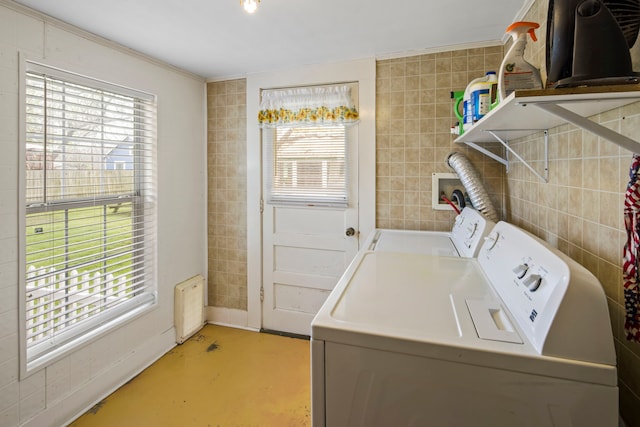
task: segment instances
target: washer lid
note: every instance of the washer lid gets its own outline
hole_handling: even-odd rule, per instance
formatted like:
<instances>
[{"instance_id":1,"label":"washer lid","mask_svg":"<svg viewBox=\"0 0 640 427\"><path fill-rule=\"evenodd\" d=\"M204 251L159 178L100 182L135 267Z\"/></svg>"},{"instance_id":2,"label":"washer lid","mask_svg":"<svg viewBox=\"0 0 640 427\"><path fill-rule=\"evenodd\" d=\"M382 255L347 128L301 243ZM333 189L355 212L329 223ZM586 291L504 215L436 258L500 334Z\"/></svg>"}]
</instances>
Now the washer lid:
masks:
<instances>
[{"instance_id":1,"label":"washer lid","mask_svg":"<svg viewBox=\"0 0 640 427\"><path fill-rule=\"evenodd\" d=\"M472 208L464 208L456 218L451 232L416 231L406 230L375 230L365 248L381 252L398 252L442 256L476 257L482 243L495 224L485 218Z\"/></svg>"},{"instance_id":2,"label":"washer lid","mask_svg":"<svg viewBox=\"0 0 640 427\"><path fill-rule=\"evenodd\" d=\"M443 256L459 256L458 252L451 238L451 234L442 232L409 231L403 230L378 230L373 242L375 251L382 252L397 252Z\"/></svg>"},{"instance_id":3,"label":"washer lid","mask_svg":"<svg viewBox=\"0 0 640 427\"><path fill-rule=\"evenodd\" d=\"M343 327L348 329L351 324L356 330L398 335L411 340L434 340L459 341L464 339L459 320L460 315L454 307L452 296L457 295L478 299L494 299L495 295L487 284L476 262L460 262L461 258L430 256L425 255L376 252L370 252L365 254L356 271L330 313L331 318L340 322ZM472 330L474 339L477 334Z\"/></svg>"}]
</instances>

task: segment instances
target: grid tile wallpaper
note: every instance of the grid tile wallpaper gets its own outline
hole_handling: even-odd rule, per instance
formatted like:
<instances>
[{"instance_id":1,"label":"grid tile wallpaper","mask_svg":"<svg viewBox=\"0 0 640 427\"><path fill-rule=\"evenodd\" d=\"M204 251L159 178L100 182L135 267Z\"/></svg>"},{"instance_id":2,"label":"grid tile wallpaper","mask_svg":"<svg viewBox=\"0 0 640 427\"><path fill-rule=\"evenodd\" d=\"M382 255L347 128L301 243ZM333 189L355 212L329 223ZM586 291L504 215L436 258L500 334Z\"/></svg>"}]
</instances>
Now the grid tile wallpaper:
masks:
<instances>
[{"instance_id":1,"label":"grid tile wallpaper","mask_svg":"<svg viewBox=\"0 0 640 427\"><path fill-rule=\"evenodd\" d=\"M589 269L602 283L607 296L617 355L621 414L628 427L640 425L640 345L628 342L624 335L624 302L622 290L622 251L626 238L623 220L623 202L632 154L612 143L571 125L564 125L549 131L549 183L540 181L520 164L514 162L507 177L506 188L509 214L508 220L549 242ZM638 141L640 133L640 102L601 114L591 119ZM549 3L545 0L537 0L524 19L541 23L537 43L527 45L526 58L540 69L545 79L545 60L546 16ZM542 171L543 147L543 134L537 134L514 143L512 147L526 159L530 160L537 170Z\"/></svg>"},{"instance_id":2,"label":"grid tile wallpaper","mask_svg":"<svg viewBox=\"0 0 640 427\"><path fill-rule=\"evenodd\" d=\"M470 80L485 75L485 71L498 70L503 54L503 45L491 47L461 50L377 61L376 116L376 215L377 227L383 228L442 231L450 230L454 216L453 211L432 210L432 173L453 172L446 163L446 156L453 151L465 153L478 171L497 211L502 212L504 208L503 197L504 168L498 163L482 154L453 143L455 136L449 131L455 121L451 91L464 90Z\"/></svg>"},{"instance_id":3,"label":"grid tile wallpaper","mask_svg":"<svg viewBox=\"0 0 640 427\"><path fill-rule=\"evenodd\" d=\"M246 257L247 247L246 238L247 232L246 215L246 79L207 83L208 131L208 295L208 305L247 310L247 268Z\"/></svg>"}]
</instances>

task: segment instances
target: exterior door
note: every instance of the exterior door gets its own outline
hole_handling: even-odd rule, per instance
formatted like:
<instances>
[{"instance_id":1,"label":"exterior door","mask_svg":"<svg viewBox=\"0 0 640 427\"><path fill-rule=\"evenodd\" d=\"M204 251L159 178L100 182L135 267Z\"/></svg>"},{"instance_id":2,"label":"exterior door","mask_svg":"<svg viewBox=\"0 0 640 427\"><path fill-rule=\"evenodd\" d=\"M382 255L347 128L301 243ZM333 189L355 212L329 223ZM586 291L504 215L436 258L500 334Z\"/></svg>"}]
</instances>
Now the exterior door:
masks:
<instances>
[{"instance_id":1,"label":"exterior door","mask_svg":"<svg viewBox=\"0 0 640 427\"><path fill-rule=\"evenodd\" d=\"M262 299L263 329L306 335L310 335L310 325L311 321L359 249L358 214L358 186L357 155L358 134L357 125L347 129L347 146L346 165L348 205L341 207L320 206L310 203L299 203L295 205L275 202L265 202L263 214L263 271L261 295ZM267 184L272 177L263 177L263 182ZM265 174L269 174L269 168L264 168Z\"/></svg>"}]
</instances>

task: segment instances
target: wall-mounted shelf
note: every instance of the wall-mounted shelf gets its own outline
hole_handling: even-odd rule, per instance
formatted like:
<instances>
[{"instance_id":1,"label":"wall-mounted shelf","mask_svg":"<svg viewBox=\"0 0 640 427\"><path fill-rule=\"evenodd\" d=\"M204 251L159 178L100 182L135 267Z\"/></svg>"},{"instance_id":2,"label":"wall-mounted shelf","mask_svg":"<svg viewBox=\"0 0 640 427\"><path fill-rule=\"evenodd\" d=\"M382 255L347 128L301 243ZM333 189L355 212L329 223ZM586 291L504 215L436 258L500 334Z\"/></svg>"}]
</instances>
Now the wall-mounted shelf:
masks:
<instances>
[{"instance_id":1,"label":"wall-mounted shelf","mask_svg":"<svg viewBox=\"0 0 640 427\"><path fill-rule=\"evenodd\" d=\"M464 143L509 167L509 154L514 156L546 183L548 176L548 139L545 131L545 146L544 173L540 174L515 152L509 146L509 141L556 127L565 123L570 123L587 130L632 152L640 152L640 142L627 137L592 121L588 117L635 102L640 100L640 84L627 85L515 91L506 98L483 118L455 140L456 143ZM505 147L507 155L503 158L485 149L481 144L498 141Z\"/></svg>"}]
</instances>

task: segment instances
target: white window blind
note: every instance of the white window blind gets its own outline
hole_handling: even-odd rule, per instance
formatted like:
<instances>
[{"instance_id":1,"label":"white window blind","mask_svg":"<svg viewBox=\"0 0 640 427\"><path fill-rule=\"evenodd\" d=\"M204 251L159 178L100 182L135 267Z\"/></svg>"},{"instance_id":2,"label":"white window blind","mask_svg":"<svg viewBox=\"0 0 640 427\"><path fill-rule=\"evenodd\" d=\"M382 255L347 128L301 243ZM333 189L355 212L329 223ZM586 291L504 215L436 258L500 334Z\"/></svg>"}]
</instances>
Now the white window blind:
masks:
<instances>
[{"instance_id":1,"label":"white window blind","mask_svg":"<svg viewBox=\"0 0 640 427\"><path fill-rule=\"evenodd\" d=\"M155 136L156 122L155 97L143 93L28 62L25 83L24 201L25 205L23 245L25 258L24 273L24 326L27 369L43 365L68 349L114 324L122 322L155 303L155 262L156 218L155 195Z\"/></svg>"},{"instance_id":2,"label":"white window blind","mask_svg":"<svg viewBox=\"0 0 640 427\"><path fill-rule=\"evenodd\" d=\"M270 130L263 130L265 138L267 179L267 202L343 207L348 205L346 129L342 124L333 126L312 126L280 127Z\"/></svg>"}]
</instances>

